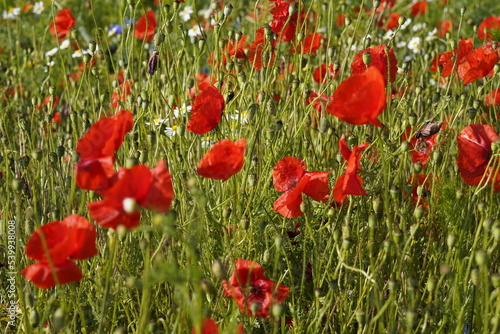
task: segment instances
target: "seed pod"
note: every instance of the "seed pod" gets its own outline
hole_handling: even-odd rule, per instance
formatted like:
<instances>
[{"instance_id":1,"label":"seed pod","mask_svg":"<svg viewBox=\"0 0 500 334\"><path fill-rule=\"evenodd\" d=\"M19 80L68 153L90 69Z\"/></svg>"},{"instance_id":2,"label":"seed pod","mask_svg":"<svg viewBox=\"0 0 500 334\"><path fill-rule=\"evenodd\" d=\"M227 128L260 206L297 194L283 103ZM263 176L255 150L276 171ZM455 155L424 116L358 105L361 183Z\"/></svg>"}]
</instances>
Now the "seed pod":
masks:
<instances>
[{"instance_id":1,"label":"seed pod","mask_svg":"<svg viewBox=\"0 0 500 334\"><path fill-rule=\"evenodd\" d=\"M442 123L434 123L428 122L418 131L415 137L418 139L425 139L439 132L441 128Z\"/></svg>"},{"instance_id":2,"label":"seed pod","mask_svg":"<svg viewBox=\"0 0 500 334\"><path fill-rule=\"evenodd\" d=\"M157 67L159 52L158 50L155 50L149 60L148 65L148 73L152 76L155 72L157 68Z\"/></svg>"}]
</instances>

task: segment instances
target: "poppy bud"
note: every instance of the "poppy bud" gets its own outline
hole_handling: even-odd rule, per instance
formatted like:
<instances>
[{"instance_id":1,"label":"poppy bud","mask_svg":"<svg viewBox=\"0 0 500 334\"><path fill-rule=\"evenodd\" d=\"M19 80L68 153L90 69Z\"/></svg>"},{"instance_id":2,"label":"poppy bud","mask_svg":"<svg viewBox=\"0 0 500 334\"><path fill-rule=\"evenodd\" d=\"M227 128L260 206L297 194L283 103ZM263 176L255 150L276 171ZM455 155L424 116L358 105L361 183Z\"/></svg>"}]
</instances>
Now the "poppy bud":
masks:
<instances>
[{"instance_id":1,"label":"poppy bud","mask_svg":"<svg viewBox=\"0 0 500 334\"><path fill-rule=\"evenodd\" d=\"M390 195L394 200L397 199L400 192L397 186L393 185L392 187L391 185L390 191L389 189Z\"/></svg>"},{"instance_id":2,"label":"poppy bud","mask_svg":"<svg viewBox=\"0 0 500 334\"><path fill-rule=\"evenodd\" d=\"M239 224L241 227L242 228L246 230L247 229L248 229L250 223L250 219L246 216L245 216L241 218Z\"/></svg>"},{"instance_id":3,"label":"poppy bud","mask_svg":"<svg viewBox=\"0 0 500 334\"><path fill-rule=\"evenodd\" d=\"M498 273L494 273L494 275L493 273L491 277L492 283L494 288L499 288L500 286L500 274Z\"/></svg>"},{"instance_id":4,"label":"poppy bud","mask_svg":"<svg viewBox=\"0 0 500 334\"><path fill-rule=\"evenodd\" d=\"M259 311L260 305L258 302L252 302L250 306L250 310L251 310L252 317L255 317L258 311Z\"/></svg>"},{"instance_id":5,"label":"poppy bud","mask_svg":"<svg viewBox=\"0 0 500 334\"><path fill-rule=\"evenodd\" d=\"M492 152L496 152L495 153L499 151L500 149L500 139L498 139L491 144L491 148Z\"/></svg>"},{"instance_id":6,"label":"poppy bud","mask_svg":"<svg viewBox=\"0 0 500 334\"><path fill-rule=\"evenodd\" d=\"M370 65L370 64L372 61L372 54L370 52L366 51L367 52L363 53L363 62L366 66Z\"/></svg>"},{"instance_id":7,"label":"poppy bud","mask_svg":"<svg viewBox=\"0 0 500 334\"><path fill-rule=\"evenodd\" d=\"M483 267L488 261L488 255L486 251L482 250L478 250L475 254L475 259L476 263L479 267Z\"/></svg>"},{"instance_id":8,"label":"poppy bud","mask_svg":"<svg viewBox=\"0 0 500 334\"><path fill-rule=\"evenodd\" d=\"M492 229L493 235L495 242L498 242L500 239L500 223L497 219Z\"/></svg>"},{"instance_id":9,"label":"poppy bud","mask_svg":"<svg viewBox=\"0 0 500 334\"><path fill-rule=\"evenodd\" d=\"M240 84L244 84L246 81L246 75L244 71L241 71L238 75L238 81Z\"/></svg>"},{"instance_id":10,"label":"poppy bud","mask_svg":"<svg viewBox=\"0 0 500 334\"><path fill-rule=\"evenodd\" d=\"M436 279L432 276L431 275L428 279L426 286L427 291L431 293L435 290L436 284Z\"/></svg>"},{"instance_id":11,"label":"poppy bud","mask_svg":"<svg viewBox=\"0 0 500 334\"><path fill-rule=\"evenodd\" d=\"M281 315L282 317L284 311L284 307L282 303L274 303L272 307L272 313L275 318L281 318Z\"/></svg>"},{"instance_id":12,"label":"poppy bud","mask_svg":"<svg viewBox=\"0 0 500 334\"><path fill-rule=\"evenodd\" d=\"M454 246L457 239L457 235L453 233L452 233L447 236L447 245L449 250L451 250Z\"/></svg>"},{"instance_id":13,"label":"poppy bud","mask_svg":"<svg viewBox=\"0 0 500 334\"><path fill-rule=\"evenodd\" d=\"M462 17L464 15L466 11L466 7L464 7L466 6L462 7L460 11Z\"/></svg>"},{"instance_id":14,"label":"poppy bud","mask_svg":"<svg viewBox=\"0 0 500 334\"><path fill-rule=\"evenodd\" d=\"M379 0L375 0L374 2L373 0L373 7L374 9L378 9L380 5L380 1Z\"/></svg>"},{"instance_id":15,"label":"poppy bud","mask_svg":"<svg viewBox=\"0 0 500 334\"><path fill-rule=\"evenodd\" d=\"M398 244L402 241L403 235L402 231L398 228L395 228L393 232L392 231L392 236L393 238L395 243Z\"/></svg>"},{"instance_id":16,"label":"poppy bud","mask_svg":"<svg viewBox=\"0 0 500 334\"><path fill-rule=\"evenodd\" d=\"M298 43L300 43L304 38L304 34L302 32L298 32L300 33L297 33L297 37L296 38Z\"/></svg>"},{"instance_id":17,"label":"poppy bud","mask_svg":"<svg viewBox=\"0 0 500 334\"><path fill-rule=\"evenodd\" d=\"M418 174L422 171L423 167L421 162L416 162L418 163L413 164L413 169L416 174Z\"/></svg>"},{"instance_id":18,"label":"poppy bud","mask_svg":"<svg viewBox=\"0 0 500 334\"><path fill-rule=\"evenodd\" d=\"M398 19L398 22L399 26L405 25L404 24L406 20L406 17L402 16L401 15Z\"/></svg>"},{"instance_id":19,"label":"poppy bud","mask_svg":"<svg viewBox=\"0 0 500 334\"><path fill-rule=\"evenodd\" d=\"M443 158L443 153L440 151L434 151L433 154L433 162L436 164L440 164L442 162Z\"/></svg>"},{"instance_id":20,"label":"poppy bud","mask_svg":"<svg viewBox=\"0 0 500 334\"><path fill-rule=\"evenodd\" d=\"M394 294L396 291L398 285L396 281L393 279L389 279L388 285L389 291L392 294Z\"/></svg>"},{"instance_id":21,"label":"poppy bud","mask_svg":"<svg viewBox=\"0 0 500 334\"><path fill-rule=\"evenodd\" d=\"M368 35L365 39L364 43L364 47L365 49L370 47L371 43L371 37L369 36Z\"/></svg>"},{"instance_id":22,"label":"poppy bud","mask_svg":"<svg viewBox=\"0 0 500 334\"><path fill-rule=\"evenodd\" d=\"M360 326L364 326L366 323L366 315L364 311L362 310L356 310L355 314L356 318L356 320ZM374 1L377 2L379 1ZM376 8L379 6L375 7Z\"/></svg>"},{"instance_id":23,"label":"poppy bud","mask_svg":"<svg viewBox=\"0 0 500 334\"><path fill-rule=\"evenodd\" d=\"M149 60L148 65L148 73L152 76L155 72L157 68L157 67L159 52L158 50L155 50Z\"/></svg>"},{"instance_id":24,"label":"poppy bud","mask_svg":"<svg viewBox=\"0 0 500 334\"><path fill-rule=\"evenodd\" d=\"M264 252L263 257L263 263L265 264L269 262L271 255L270 251L267 248Z\"/></svg>"},{"instance_id":25,"label":"poppy bud","mask_svg":"<svg viewBox=\"0 0 500 334\"><path fill-rule=\"evenodd\" d=\"M14 190L18 191L22 189L24 185L24 181L22 179L16 178L12 180L12 185L14 189Z\"/></svg>"},{"instance_id":26,"label":"poppy bud","mask_svg":"<svg viewBox=\"0 0 500 334\"><path fill-rule=\"evenodd\" d=\"M296 8L296 4L292 2L292 4L291 2L288 8L288 12L291 17L296 11L298 9Z\"/></svg>"},{"instance_id":27,"label":"poppy bud","mask_svg":"<svg viewBox=\"0 0 500 334\"><path fill-rule=\"evenodd\" d=\"M418 206L414 211L414 217L418 220L422 219L425 213L425 208L422 206Z\"/></svg>"},{"instance_id":28,"label":"poppy bud","mask_svg":"<svg viewBox=\"0 0 500 334\"><path fill-rule=\"evenodd\" d=\"M29 316L29 322L31 327L35 328L38 326L40 319L39 314L36 309L32 309Z\"/></svg>"},{"instance_id":29,"label":"poppy bud","mask_svg":"<svg viewBox=\"0 0 500 334\"><path fill-rule=\"evenodd\" d=\"M330 125L329 119L326 117L321 117L320 121L319 130L320 133L325 133L329 129Z\"/></svg>"},{"instance_id":30,"label":"poppy bud","mask_svg":"<svg viewBox=\"0 0 500 334\"><path fill-rule=\"evenodd\" d=\"M352 21L350 17L346 15L344 21L345 26L347 27L351 25Z\"/></svg>"},{"instance_id":31,"label":"poppy bud","mask_svg":"<svg viewBox=\"0 0 500 334\"><path fill-rule=\"evenodd\" d=\"M233 7L231 4L227 4L224 8L223 12L225 17L227 17L232 13Z\"/></svg>"},{"instance_id":32,"label":"poppy bud","mask_svg":"<svg viewBox=\"0 0 500 334\"><path fill-rule=\"evenodd\" d=\"M416 114L412 112L408 117L409 124L412 126L416 125L417 119L418 118Z\"/></svg>"},{"instance_id":33,"label":"poppy bud","mask_svg":"<svg viewBox=\"0 0 500 334\"><path fill-rule=\"evenodd\" d=\"M281 249L283 242L283 237L280 235L276 235L275 238L275 245L278 250Z\"/></svg>"},{"instance_id":34,"label":"poppy bud","mask_svg":"<svg viewBox=\"0 0 500 334\"><path fill-rule=\"evenodd\" d=\"M500 64L495 64L493 68L493 70L495 75L500 72Z\"/></svg>"},{"instance_id":35,"label":"poppy bud","mask_svg":"<svg viewBox=\"0 0 500 334\"><path fill-rule=\"evenodd\" d=\"M451 267L450 266L446 264L443 264L439 266L439 270L441 275L444 276L448 275L451 271Z\"/></svg>"},{"instance_id":36,"label":"poppy bud","mask_svg":"<svg viewBox=\"0 0 500 334\"><path fill-rule=\"evenodd\" d=\"M327 54L330 59L332 59L334 57L335 53L335 48L333 47L329 47L327 50Z\"/></svg>"},{"instance_id":37,"label":"poppy bud","mask_svg":"<svg viewBox=\"0 0 500 334\"><path fill-rule=\"evenodd\" d=\"M487 205L486 203L481 201L481 202L478 203L477 206L478 211L482 213L486 207Z\"/></svg>"},{"instance_id":38,"label":"poppy bud","mask_svg":"<svg viewBox=\"0 0 500 334\"><path fill-rule=\"evenodd\" d=\"M342 242L342 249L344 250L348 250L352 247L353 243L352 239L350 238L346 238L348 239L343 239Z\"/></svg>"},{"instance_id":39,"label":"poppy bud","mask_svg":"<svg viewBox=\"0 0 500 334\"><path fill-rule=\"evenodd\" d=\"M276 106L274 101L272 100L268 100L266 104L266 111L267 111L269 115L274 116L276 113Z\"/></svg>"},{"instance_id":40,"label":"poppy bud","mask_svg":"<svg viewBox=\"0 0 500 334\"><path fill-rule=\"evenodd\" d=\"M62 308L58 308L55 312L54 315L54 319L53 317L54 323L55 331L58 332L64 327L65 323L65 312Z\"/></svg>"},{"instance_id":41,"label":"poppy bud","mask_svg":"<svg viewBox=\"0 0 500 334\"><path fill-rule=\"evenodd\" d=\"M333 237L335 242L336 242L337 244L340 239L341 234L340 233L338 230L334 230L333 233Z\"/></svg>"},{"instance_id":42,"label":"poppy bud","mask_svg":"<svg viewBox=\"0 0 500 334\"><path fill-rule=\"evenodd\" d=\"M478 269L475 268L471 270L470 275L471 281L474 286L477 286L479 283L479 273Z\"/></svg>"},{"instance_id":43,"label":"poppy bud","mask_svg":"<svg viewBox=\"0 0 500 334\"><path fill-rule=\"evenodd\" d=\"M476 116L476 109L474 108L469 108L467 112L467 115L469 119L473 120Z\"/></svg>"},{"instance_id":44,"label":"poppy bud","mask_svg":"<svg viewBox=\"0 0 500 334\"><path fill-rule=\"evenodd\" d=\"M64 146L58 146L56 149L56 153L59 158L62 158L63 157L65 153L65 149Z\"/></svg>"},{"instance_id":45,"label":"poppy bud","mask_svg":"<svg viewBox=\"0 0 500 334\"><path fill-rule=\"evenodd\" d=\"M400 146L401 151L405 152L409 150L410 145L407 141L403 141Z\"/></svg>"},{"instance_id":46,"label":"poppy bud","mask_svg":"<svg viewBox=\"0 0 500 334\"><path fill-rule=\"evenodd\" d=\"M415 327L417 323L418 315L416 312L410 310L406 312L406 319L408 327L409 328L413 328Z\"/></svg>"},{"instance_id":47,"label":"poppy bud","mask_svg":"<svg viewBox=\"0 0 500 334\"><path fill-rule=\"evenodd\" d=\"M203 291L207 294L212 295L216 295L217 291L214 286L210 281L206 279L202 279L200 283L200 285Z\"/></svg>"}]
</instances>

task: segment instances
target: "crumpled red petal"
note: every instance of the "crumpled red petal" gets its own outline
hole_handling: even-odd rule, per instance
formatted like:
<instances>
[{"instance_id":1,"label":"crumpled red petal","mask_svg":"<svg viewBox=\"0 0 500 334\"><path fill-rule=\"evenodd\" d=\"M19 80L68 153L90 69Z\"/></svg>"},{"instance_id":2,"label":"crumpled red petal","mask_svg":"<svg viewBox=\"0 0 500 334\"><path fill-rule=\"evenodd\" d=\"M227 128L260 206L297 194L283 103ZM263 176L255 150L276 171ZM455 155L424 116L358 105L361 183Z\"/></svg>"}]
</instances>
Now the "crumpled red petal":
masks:
<instances>
[{"instance_id":1,"label":"crumpled red petal","mask_svg":"<svg viewBox=\"0 0 500 334\"><path fill-rule=\"evenodd\" d=\"M211 86L200 92L200 94L195 99L192 106L191 116L187 125L187 130L200 135L207 133L213 129L219 124L225 104L223 97L217 88Z\"/></svg>"}]
</instances>

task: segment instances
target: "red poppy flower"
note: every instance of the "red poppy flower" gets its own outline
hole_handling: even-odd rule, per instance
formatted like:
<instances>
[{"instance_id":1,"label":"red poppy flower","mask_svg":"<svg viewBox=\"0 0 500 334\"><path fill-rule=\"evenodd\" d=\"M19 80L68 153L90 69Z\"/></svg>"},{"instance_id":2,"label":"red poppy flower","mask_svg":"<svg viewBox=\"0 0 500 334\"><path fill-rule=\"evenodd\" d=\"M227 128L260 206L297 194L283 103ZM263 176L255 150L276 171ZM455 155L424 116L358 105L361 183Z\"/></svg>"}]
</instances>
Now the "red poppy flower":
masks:
<instances>
[{"instance_id":1,"label":"red poppy flower","mask_svg":"<svg viewBox=\"0 0 500 334\"><path fill-rule=\"evenodd\" d=\"M305 37L297 46L297 48L292 47L291 53L305 54L310 54L314 55L319 48L321 44L321 40L323 37L321 33L314 33Z\"/></svg>"},{"instance_id":2,"label":"red poppy flower","mask_svg":"<svg viewBox=\"0 0 500 334\"><path fill-rule=\"evenodd\" d=\"M271 11L273 18L272 22L269 24L273 32L279 36L279 40L284 42L288 42L294 39L296 34L296 29L298 22L299 14L296 10L290 17L289 8L291 3L293 3L292 1L276 0L275 2L275 6Z\"/></svg>"},{"instance_id":3,"label":"red poppy flower","mask_svg":"<svg viewBox=\"0 0 500 334\"><path fill-rule=\"evenodd\" d=\"M191 116L187 125L187 130L200 135L207 133L213 129L219 124L225 104L223 97L217 88L211 86L202 91L195 99L192 106Z\"/></svg>"},{"instance_id":4,"label":"red poppy flower","mask_svg":"<svg viewBox=\"0 0 500 334\"><path fill-rule=\"evenodd\" d=\"M264 48L265 43L264 28L259 28L256 32L255 40L250 46L248 50L248 59L250 63L254 68L254 69L258 71L262 70L263 65L270 66L273 64L276 56L273 50L270 52L270 56L269 63L263 64L262 56Z\"/></svg>"},{"instance_id":5,"label":"red poppy flower","mask_svg":"<svg viewBox=\"0 0 500 334\"><path fill-rule=\"evenodd\" d=\"M427 2L426 0L422 0L413 4L411 8L411 15L415 17L418 16L424 15L427 10Z\"/></svg>"},{"instance_id":6,"label":"red poppy flower","mask_svg":"<svg viewBox=\"0 0 500 334\"><path fill-rule=\"evenodd\" d=\"M28 280L34 283L38 288L46 289L56 286L56 281L54 276L57 276L57 284L65 284L79 281L84 277L79 267L72 261L67 260L55 265L51 271L51 266L47 263L41 262L30 265L21 271L22 275Z\"/></svg>"},{"instance_id":7,"label":"red poppy flower","mask_svg":"<svg viewBox=\"0 0 500 334\"><path fill-rule=\"evenodd\" d=\"M401 16L400 14L395 12L391 12L385 22L385 29L387 30L391 30L397 28L399 24L399 20Z\"/></svg>"},{"instance_id":8,"label":"red poppy flower","mask_svg":"<svg viewBox=\"0 0 500 334\"><path fill-rule=\"evenodd\" d=\"M364 49L357 54L354 59L351 65L351 74L360 74L366 71L367 67L363 61L363 54L366 52L370 53L371 57L371 61L368 67L374 67L378 69L383 76L385 84L387 84L388 76L390 79L391 84L396 80L397 66L397 60L394 54L394 50L391 48L389 48L389 56L387 56L385 49L387 45L383 44L372 48Z\"/></svg>"},{"instance_id":9,"label":"red poppy flower","mask_svg":"<svg viewBox=\"0 0 500 334\"><path fill-rule=\"evenodd\" d=\"M115 156L114 153L121 145L126 133L132 129L133 125L133 117L129 110L121 110L114 116L102 118L91 126L89 130L77 143L76 150L79 154L80 158L80 162L75 165L76 182L79 187L83 189L94 190L103 190L107 188L109 178L114 174L113 165Z\"/></svg>"},{"instance_id":10,"label":"red poppy flower","mask_svg":"<svg viewBox=\"0 0 500 334\"><path fill-rule=\"evenodd\" d=\"M225 280L222 281L224 290L223 295L234 299L242 312L247 315L252 315L252 304L257 304L257 311L253 316L265 318L269 318L269 311L272 304L284 302L289 293L289 288L284 285L274 282L264 275L264 270L259 263L242 259L236 261L236 267L229 281Z\"/></svg>"},{"instance_id":11,"label":"red poppy flower","mask_svg":"<svg viewBox=\"0 0 500 334\"><path fill-rule=\"evenodd\" d=\"M498 89L493 89L490 93L485 96L485 105L488 106L492 106L499 105L500 103L500 88L496 88Z\"/></svg>"},{"instance_id":12,"label":"red poppy flower","mask_svg":"<svg viewBox=\"0 0 500 334\"><path fill-rule=\"evenodd\" d=\"M480 40L493 40L493 38L491 34L491 31L495 30L500 31L500 16L496 17L492 16L485 18L480 24L477 30L477 34Z\"/></svg>"},{"instance_id":13,"label":"red poppy flower","mask_svg":"<svg viewBox=\"0 0 500 334\"><path fill-rule=\"evenodd\" d=\"M25 251L29 259L45 262L51 261L55 264L63 263L69 258L77 260L82 260L97 255L96 243L96 231L94 226L85 218L74 214L67 217L62 221L55 221L41 226L32 234L26 245Z\"/></svg>"},{"instance_id":14,"label":"red poppy flower","mask_svg":"<svg viewBox=\"0 0 500 334\"><path fill-rule=\"evenodd\" d=\"M244 154L246 146L246 139L240 139L235 142L225 139L215 143L200 161L197 170L198 174L204 177L219 180L226 180L240 171L244 163Z\"/></svg>"},{"instance_id":15,"label":"red poppy flower","mask_svg":"<svg viewBox=\"0 0 500 334\"><path fill-rule=\"evenodd\" d=\"M459 76L462 80L464 86L478 79L486 76L490 72L500 59L497 51L493 48L491 44L486 44L469 52L458 62L457 71Z\"/></svg>"},{"instance_id":16,"label":"red poppy flower","mask_svg":"<svg viewBox=\"0 0 500 334\"><path fill-rule=\"evenodd\" d=\"M366 71L360 74L354 74L342 82L335 90L332 101L327 106L327 111L331 114L348 123L355 124L372 124L376 126L383 127L377 117L384 111L386 104L385 85L383 77L379 70L373 67L369 67Z\"/></svg>"},{"instance_id":17,"label":"red poppy flower","mask_svg":"<svg viewBox=\"0 0 500 334\"><path fill-rule=\"evenodd\" d=\"M438 36L443 37L445 37L446 33L449 31L452 26L452 22L449 20L445 20L443 21L439 21L438 24Z\"/></svg>"},{"instance_id":18,"label":"red poppy flower","mask_svg":"<svg viewBox=\"0 0 500 334\"><path fill-rule=\"evenodd\" d=\"M450 76L455 65L455 61L458 63L466 54L473 50L472 38L466 39L462 38L459 43L457 49L443 53L438 55L433 59L432 64L430 71L434 72L438 72L438 66L442 66L441 73L442 77L446 77Z\"/></svg>"},{"instance_id":19,"label":"red poppy flower","mask_svg":"<svg viewBox=\"0 0 500 334\"><path fill-rule=\"evenodd\" d=\"M202 322L202 325L201 332L198 332L195 327L192 330L192 334L217 334L219 333L218 328L218 324L217 326L216 322L209 318L204 318Z\"/></svg>"},{"instance_id":20,"label":"red poppy flower","mask_svg":"<svg viewBox=\"0 0 500 334\"><path fill-rule=\"evenodd\" d=\"M402 136L402 141L406 141L410 144L409 148L413 163L420 163L424 168L428 161L433 147L436 143L436 138L439 133L435 133L430 136L423 138L419 138L416 134L410 138L412 131L411 127L407 127L405 131Z\"/></svg>"},{"instance_id":21,"label":"red poppy flower","mask_svg":"<svg viewBox=\"0 0 500 334\"><path fill-rule=\"evenodd\" d=\"M92 218L100 225L107 228L112 228L116 229L119 225L123 225L127 228L131 229L139 225L140 219L140 214L138 206L161 212L166 212L170 207L173 197L173 189L170 174L163 161L159 161L158 165L150 171L148 167L144 165L136 165L129 169L121 168L117 174L116 180L110 188L102 192L104 199L100 201L93 202L88 204L89 211Z\"/></svg>"},{"instance_id":22,"label":"red poppy flower","mask_svg":"<svg viewBox=\"0 0 500 334\"><path fill-rule=\"evenodd\" d=\"M49 30L52 35L60 40L64 39L69 33L71 28L76 24L76 21L72 14L71 9L64 8L59 11L53 21L51 25Z\"/></svg>"},{"instance_id":23,"label":"red poppy flower","mask_svg":"<svg viewBox=\"0 0 500 334\"><path fill-rule=\"evenodd\" d=\"M40 288L49 288L59 284L64 284L81 280L83 276L77 265L68 259L81 260L97 255L96 240L97 233L94 226L88 222L86 218L76 215L67 216L63 221L53 221L38 228L31 236L26 245L25 252L29 258L41 262L30 265L22 271L22 274ZM57 276L57 283L54 277Z\"/></svg>"},{"instance_id":24,"label":"red poppy flower","mask_svg":"<svg viewBox=\"0 0 500 334\"><path fill-rule=\"evenodd\" d=\"M315 92L311 90L310 92L309 90L309 96L305 101L306 105L307 104L313 103L314 109L320 113L321 114L324 108L325 109L326 108L326 104L331 101L331 97L325 94L319 95Z\"/></svg>"},{"instance_id":25,"label":"red poppy flower","mask_svg":"<svg viewBox=\"0 0 500 334\"><path fill-rule=\"evenodd\" d=\"M494 131L491 126L487 125L474 124L465 127L459 134L457 138L459 152L457 162L461 176L465 183L471 186L482 186L490 182L494 187L494 192L500 191L500 169L498 157L492 158L492 143L498 140L499 136Z\"/></svg>"},{"instance_id":26,"label":"red poppy flower","mask_svg":"<svg viewBox=\"0 0 500 334\"><path fill-rule=\"evenodd\" d=\"M302 202L302 193L317 201L327 202L330 196L329 179L329 172L306 172L306 167L305 162L300 159L293 157L285 157L276 164L273 170L273 184L276 190L284 193L274 202L273 209L277 212L288 218L296 218L304 213L299 209Z\"/></svg>"},{"instance_id":27,"label":"red poppy flower","mask_svg":"<svg viewBox=\"0 0 500 334\"><path fill-rule=\"evenodd\" d=\"M338 178L333 190L333 198L338 203L342 203L347 196L347 195L364 196L368 196L362 185L363 179L358 175L361 169L360 162L362 152L369 146L368 141L358 146L354 146L352 150L350 150L345 140L345 135L343 134L339 142L339 149L342 156L347 162L346 172Z\"/></svg>"},{"instance_id":28,"label":"red poppy flower","mask_svg":"<svg viewBox=\"0 0 500 334\"><path fill-rule=\"evenodd\" d=\"M134 36L140 40L144 40L148 42L152 40L154 36L154 31L157 25L156 19L154 11L150 10L144 15L140 17L135 26Z\"/></svg>"},{"instance_id":29,"label":"red poppy flower","mask_svg":"<svg viewBox=\"0 0 500 334\"><path fill-rule=\"evenodd\" d=\"M332 64L323 64L316 68L313 73L313 77L314 81L320 84L324 82L325 78L330 79L334 79L339 73L339 71L335 71L335 66Z\"/></svg>"},{"instance_id":30,"label":"red poppy flower","mask_svg":"<svg viewBox=\"0 0 500 334\"><path fill-rule=\"evenodd\" d=\"M128 79L124 81L119 85L120 92L113 92L111 100L111 107L114 108L118 108L119 106L119 102L125 102L131 90L131 81Z\"/></svg>"},{"instance_id":31,"label":"red poppy flower","mask_svg":"<svg viewBox=\"0 0 500 334\"><path fill-rule=\"evenodd\" d=\"M429 197L430 187L430 176L423 174L417 174L419 175L414 175L406 182L412 186L412 201L418 206L422 206L426 208L430 208L427 201L427 197ZM419 187L423 187L423 190L419 197L419 190L418 192Z\"/></svg>"}]
</instances>

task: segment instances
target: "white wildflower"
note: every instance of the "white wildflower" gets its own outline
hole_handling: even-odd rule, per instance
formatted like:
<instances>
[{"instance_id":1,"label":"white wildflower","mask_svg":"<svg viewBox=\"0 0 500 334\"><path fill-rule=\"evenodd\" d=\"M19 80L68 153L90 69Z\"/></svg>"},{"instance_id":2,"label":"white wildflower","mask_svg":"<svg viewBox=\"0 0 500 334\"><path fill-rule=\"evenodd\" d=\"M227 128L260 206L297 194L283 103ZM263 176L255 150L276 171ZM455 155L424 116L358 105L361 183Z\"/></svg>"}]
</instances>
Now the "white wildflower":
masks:
<instances>
[{"instance_id":1,"label":"white wildflower","mask_svg":"<svg viewBox=\"0 0 500 334\"><path fill-rule=\"evenodd\" d=\"M191 6L185 6L179 13L181 19L186 22L190 20L191 18L191 14L193 14L193 10Z\"/></svg>"},{"instance_id":2,"label":"white wildflower","mask_svg":"<svg viewBox=\"0 0 500 334\"><path fill-rule=\"evenodd\" d=\"M419 37L413 37L408 43L408 48L414 52L412 53L419 53L421 49L421 38Z\"/></svg>"},{"instance_id":3,"label":"white wildflower","mask_svg":"<svg viewBox=\"0 0 500 334\"><path fill-rule=\"evenodd\" d=\"M44 53L45 57L51 57L55 55L59 50L59 49L60 48L56 47Z\"/></svg>"},{"instance_id":4,"label":"white wildflower","mask_svg":"<svg viewBox=\"0 0 500 334\"><path fill-rule=\"evenodd\" d=\"M44 4L43 1L38 1L40 2L36 2L33 7L33 13L37 15L39 15L43 12L44 8Z\"/></svg>"},{"instance_id":5,"label":"white wildflower","mask_svg":"<svg viewBox=\"0 0 500 334\"><path fill-rule=\"evenodd\" d=\"M202 30L201 30L199 25L195 24L192 28L188 30L188 36L191 37L197 37L202 35Z\"/></svg>"}]
</instances>

